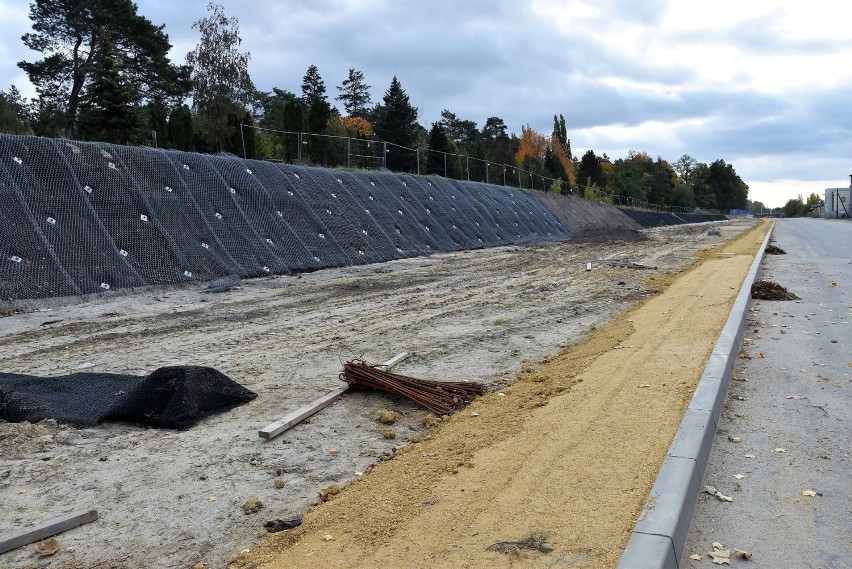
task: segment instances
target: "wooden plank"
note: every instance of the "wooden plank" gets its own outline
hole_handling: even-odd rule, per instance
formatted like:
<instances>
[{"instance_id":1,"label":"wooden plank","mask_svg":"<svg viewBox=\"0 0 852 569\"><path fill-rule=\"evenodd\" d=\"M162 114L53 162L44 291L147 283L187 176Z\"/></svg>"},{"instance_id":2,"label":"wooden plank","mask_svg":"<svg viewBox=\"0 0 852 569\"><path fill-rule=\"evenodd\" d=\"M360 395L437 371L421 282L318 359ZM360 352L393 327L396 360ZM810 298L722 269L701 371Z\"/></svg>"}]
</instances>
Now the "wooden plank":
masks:
<instances>
[{"instance_id":1,"label":"wooden plank","mask_svg":"<svg viewBox=\"0 0 852 569\"><path fill-rule=\"evenodd\" d=\"M5 535L0 537L0 554L10 551L31 543L45 539L63 532L94 521L98 519L97 509L87 509L73 512L47 521L27 529Z\"/></svg>"},{"instance_id":2,"label":"wooden plank","mask_svg":"<svg viewBox=\"0 0 852 569\"><path fill-rule=\"evenodd\" d=\"M274 437L329 405L348 390L348 386L336 390L304 406L260 430L258 434L261 438L270 439Z\"/></svg>"},{"instance_id":3,"label":"wooden plank","mask_svg":"<svg viewBox=\"0 0 852 569\"><path fill-rule=\"evenodd\" d=\"M277 421L258 431L259 438L270 439L287 430L301 421L328 406L335 401L348 390L348 385L323 396L296 410ZM393 367L410 356L409 352L403 352L376 367L388 369Z\"/></svg>"}]
</instances>

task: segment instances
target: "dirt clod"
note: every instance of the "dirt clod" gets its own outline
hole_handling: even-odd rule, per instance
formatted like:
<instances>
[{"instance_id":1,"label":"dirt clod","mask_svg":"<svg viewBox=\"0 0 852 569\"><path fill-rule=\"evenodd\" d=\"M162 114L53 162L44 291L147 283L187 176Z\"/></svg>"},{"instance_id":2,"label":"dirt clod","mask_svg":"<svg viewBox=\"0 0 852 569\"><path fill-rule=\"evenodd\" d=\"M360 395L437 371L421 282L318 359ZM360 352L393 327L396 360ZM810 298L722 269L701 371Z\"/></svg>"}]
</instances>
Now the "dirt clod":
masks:
<instances>
[{"instance_id":1,"label":"dirt clod","mask_svg":"<svg viewBox=\"0 0 852 569\"><path fill-rule=\"evenodd\" d=\"M399 418L398 413L386 410L382 410L378 415L378 421L383 424L394 424Z\"/></svg>"},{"instance_id":2,"label":"dirt clod","mask_svg":"<svg viewBox=\"0 0 852 569\"><path fill-rule=\"evenodd\" d=\"M753 299L762 300L782 301L797 300L801 298L790 292L782 286L773 282L760 280L754 282L751 288L751 295Z\"/></svg>"},{"instance_id":3,"label":"dirt clod","mask_svg":"<svg viewBox=\"0 0 852 569\"><path fill-rule=\"evenodd\" d=\"M775 255L786 254L786 251L774 245L771 244L766 247L765 252L767 254Z\"/></svg>"},{"instance_id":4,"label":"dirt clod","mask_svg":"<svg viewBox=\"0 0 852 569\"><path fill-rule=\"evenodd\" d=\"M263 505L259 498L253 496L248 498L242 507L245 515L253 514L259 512L263 507Z\"/></svg>"}]
</instances>

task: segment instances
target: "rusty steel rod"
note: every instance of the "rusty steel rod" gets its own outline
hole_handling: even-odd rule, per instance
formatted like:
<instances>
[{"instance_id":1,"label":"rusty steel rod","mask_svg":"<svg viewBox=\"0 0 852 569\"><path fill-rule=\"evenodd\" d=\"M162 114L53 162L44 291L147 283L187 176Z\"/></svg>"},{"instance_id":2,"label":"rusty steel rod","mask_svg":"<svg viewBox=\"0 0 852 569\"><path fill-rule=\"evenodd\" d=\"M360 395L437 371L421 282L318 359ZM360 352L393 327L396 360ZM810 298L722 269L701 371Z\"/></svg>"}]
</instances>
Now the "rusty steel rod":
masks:
<instances>
[{"instance_id":1,"label":"rusty steel rod","mask_svg":"<svg viewBox=\"0 0 852 569\"><path fill-rule=\"evenodd\" d=\"M351 386L371 388L403 396L438 414L449 414L472 401L476 396L485 394L488 390L485 385L473 382L456 382L427 380L396 374L379 369L362 360L353 360L344 364L344 370L338 377Z\"/></svg>"}]
</instances>

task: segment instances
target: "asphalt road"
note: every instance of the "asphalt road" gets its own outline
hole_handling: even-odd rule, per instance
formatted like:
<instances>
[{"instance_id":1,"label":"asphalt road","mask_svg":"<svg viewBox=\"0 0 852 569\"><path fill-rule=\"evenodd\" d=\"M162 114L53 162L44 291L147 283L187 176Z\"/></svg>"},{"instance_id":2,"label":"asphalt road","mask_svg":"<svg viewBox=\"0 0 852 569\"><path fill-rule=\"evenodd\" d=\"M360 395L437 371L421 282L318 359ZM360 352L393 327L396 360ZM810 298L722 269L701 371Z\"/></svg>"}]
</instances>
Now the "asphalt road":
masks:
<instances>
[{"instance_id":1,"label":"asphalt road","mask_svg":"<svg viewBox=\"0 0 852 569\"><path fill-rule=\"evenodd\" d=\"M802 298L797 301L754 301L746 326L743 343L702 486L711 485L734 500L727 502L702 492L698 498L681 567L692 568L711 567L712 543L719 542L733 553L735 548L752 553L750 562L734 557L729 564L759 568L839 568L852 566L852 496L850 446L852 436L852 222L811 219L786 219L777 221L771 242L787 254L766 256L759 279L776 282ZM815 496L803 495L803 491L815 491ZM695 554L703 556L700 561L689 557Z\"/></svg>"}]
</instances>

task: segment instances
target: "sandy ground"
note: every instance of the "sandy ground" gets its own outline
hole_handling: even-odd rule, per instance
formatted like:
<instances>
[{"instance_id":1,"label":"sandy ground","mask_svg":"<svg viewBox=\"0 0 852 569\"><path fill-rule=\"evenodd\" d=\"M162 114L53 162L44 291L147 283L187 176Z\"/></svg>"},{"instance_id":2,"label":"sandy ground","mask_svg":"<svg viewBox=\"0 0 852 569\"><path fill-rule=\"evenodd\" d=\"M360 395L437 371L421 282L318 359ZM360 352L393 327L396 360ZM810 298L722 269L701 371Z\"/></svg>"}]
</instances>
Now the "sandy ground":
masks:
<instances>
[{"instance_id":1,"label":"sandy ground","mask_svg":"<svg viewBox=\"0 0 852 569\"><path fill-rule=\"evenodd\" d=\"M606 566L617 558L686 405L693 386L742 277L730 276L750 261L761 232L755 231L737 248L707 257L698 280L677 279L667 293L641 305L651 316L616 316L670 284L670 274L692 264L698 255L751 228L751 223L724 223L719 237L707 235L708 225L651 230L646 242L496 248L245 282L240 290L213 295L194 288L136 291L81 300L32 303L25 312L1 318L0 363L7 372L56 375L80 370L145 374L167 364L211 365L259 394L258 399L182 432L120 424L78 429L48 421L33 425L0 423L0 535L77 509L97 507L100 520L58 536L61 552L39 561L31 545L0 556L0 565L11 567L224 567L235 553L251 548L233 562L244 567L275 560L278 549L299 542L275 563L281 566L398 566L402 558L415 567L462 567L502 561L503 554L485 551L494 541L522 539L531 532L546 532L552 553L521 552L505 561L559 561L580 566ZM420 378L483 381L495 391L434 429L422 426L426 412L403 400L376 393L352 393L311 420L268 442L258 438L256 430L339 386L341 363L356 356L377 363L403 351L414 353L399 370ZM258 544L266 520L302 515L323 487L353 483L350 488L308 516L303 527ZM376 417L383 408L399 412L395 439L386 439ZM658 269L644 270L597 262L602 259L635 261ZM241 506L254 495L265 507L247 516ZM593 341L554 359L553 355L592 333ZM666 305L654 302L677 292ZM617 490L600 494L614 480Z\"/></svg>"}]
</instances>

